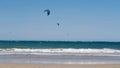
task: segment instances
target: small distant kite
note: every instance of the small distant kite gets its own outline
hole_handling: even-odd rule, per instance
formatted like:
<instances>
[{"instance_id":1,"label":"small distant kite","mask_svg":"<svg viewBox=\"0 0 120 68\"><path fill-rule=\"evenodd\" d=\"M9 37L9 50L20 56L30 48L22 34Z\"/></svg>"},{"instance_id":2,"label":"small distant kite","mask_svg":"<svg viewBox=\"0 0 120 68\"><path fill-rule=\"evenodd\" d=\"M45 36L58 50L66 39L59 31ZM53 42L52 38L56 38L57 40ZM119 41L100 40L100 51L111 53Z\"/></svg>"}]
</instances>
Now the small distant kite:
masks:
<instances>
[{"instance_id":1,"label":"small distant kite","mask_svg":"<svg viewBox=\"0 0 120 68\"><path fill-rule=\"evenodd\" d=\"M47 15L48 17L50 14L50 10L49 9L45 9L44 11ZM61 26L59 25L61 24L57 23L56 22L57 26Z\"/></svg>"},{"instance_id":2,"label":"small distant kite","mask_svg":"<svg viewBox=\"0 0 120 68\"><path fill-rule=\"evenodd\" d=\"M44 10L44 12L47 13L47 16L51 15L50 14L50 10L48 9Z\"/></svg>"},{"instance_id":3,"label":"small distant kite","mask_svg":"<svg viewBox=\"0 0 120 68\"><path fill-rule=\"evenodd\" d=\"M61 24L57 23L58 26Z\"/></svg>"}]
</instances>

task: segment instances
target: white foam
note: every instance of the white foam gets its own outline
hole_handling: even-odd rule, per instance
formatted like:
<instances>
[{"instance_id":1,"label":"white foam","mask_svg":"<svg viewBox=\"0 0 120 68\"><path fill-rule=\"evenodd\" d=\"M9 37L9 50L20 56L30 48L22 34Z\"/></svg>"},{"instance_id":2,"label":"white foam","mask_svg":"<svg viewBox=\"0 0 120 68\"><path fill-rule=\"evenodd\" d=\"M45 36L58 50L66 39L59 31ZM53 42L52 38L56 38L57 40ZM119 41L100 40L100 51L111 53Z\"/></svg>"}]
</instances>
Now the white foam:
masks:
<instances>
[{"instance_id":1,"label":"white foam","mask_svg":"<svg viewBox=\"0 0 120 68\"><path fill-rule=\"evenodd\" d=\"M83 55L111 55L112 57L112 55L116 56L120 56L120 50L112 49L106 49L108 48L100 49L71 49L73 48L65 49L61 49L63 48L57 49L24 49L16 48L12 48L10 49L0 49L0 54L70 54L74 55L72 54Z\"/></svg>"}]
</instances>

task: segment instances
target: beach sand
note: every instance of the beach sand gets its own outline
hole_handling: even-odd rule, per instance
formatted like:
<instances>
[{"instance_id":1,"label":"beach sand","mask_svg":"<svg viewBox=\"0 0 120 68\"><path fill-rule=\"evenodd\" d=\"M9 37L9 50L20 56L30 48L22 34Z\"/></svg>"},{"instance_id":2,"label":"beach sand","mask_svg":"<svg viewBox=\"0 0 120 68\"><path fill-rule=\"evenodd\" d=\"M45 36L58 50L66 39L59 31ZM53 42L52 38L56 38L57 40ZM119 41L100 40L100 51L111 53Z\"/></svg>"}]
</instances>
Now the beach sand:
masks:
<instances>
[{"instance_id":1,"label":"beach sand","mask_svg":"<svg viewBox=\"0 0 120 68\"><path fill-rule=\"evenodd\" d=\"M0 68L120 68L120 64L0 64Z\"/></svg>"}]
</instances>

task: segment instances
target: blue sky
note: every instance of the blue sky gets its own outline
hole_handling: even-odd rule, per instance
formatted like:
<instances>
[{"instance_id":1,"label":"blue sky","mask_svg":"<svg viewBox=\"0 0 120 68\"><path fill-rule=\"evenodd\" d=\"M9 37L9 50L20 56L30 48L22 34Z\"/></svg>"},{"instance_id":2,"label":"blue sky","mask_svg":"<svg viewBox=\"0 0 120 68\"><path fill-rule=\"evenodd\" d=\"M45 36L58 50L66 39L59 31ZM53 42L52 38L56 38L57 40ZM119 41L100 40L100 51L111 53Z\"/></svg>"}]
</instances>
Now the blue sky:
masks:
<instances>
[{"instance_id":1,"label":"blue sky","mask_svg":"<svg viewBox=\"0 0 120 68\"><path fill-rule=\"evenodd\" d=\"M63 40L70 41L114 41L120 41L120 0L0 0L0 40L60 40L65 41ZM45 12L44 14L44 9L49 9L52 11L51 12L50 16L46 16ZM60 23L60 26L56 26L58 25L55 23Z\"/></svg>"}]
</instances>

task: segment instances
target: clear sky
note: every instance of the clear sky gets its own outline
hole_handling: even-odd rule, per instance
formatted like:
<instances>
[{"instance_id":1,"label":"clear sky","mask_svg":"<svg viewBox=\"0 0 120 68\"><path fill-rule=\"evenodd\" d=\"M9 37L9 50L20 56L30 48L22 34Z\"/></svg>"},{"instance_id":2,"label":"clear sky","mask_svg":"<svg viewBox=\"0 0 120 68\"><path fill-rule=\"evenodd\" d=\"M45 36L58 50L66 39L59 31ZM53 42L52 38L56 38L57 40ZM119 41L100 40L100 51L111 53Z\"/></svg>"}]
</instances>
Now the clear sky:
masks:
<instances>
[{"instance_id":1,"label":"clear sky","mask_svg":"<svg viewBox=\"0 0 120 68\"><path fill-rule=\"evenodd\" d=\"M120 41L120 0L0 0L0 40L54 40L79 41ZM50 16L47 16L45 12L44 14L44 9L49 9L52 11L51 12ZM60 23L60 26L56 26L58 25L55 23Z\"/></svg>"}]
</instances>

